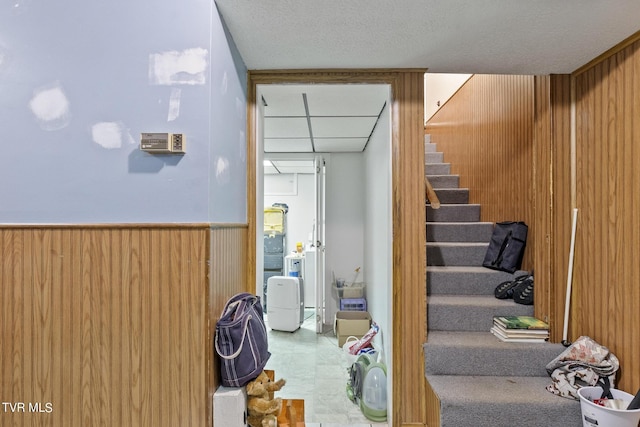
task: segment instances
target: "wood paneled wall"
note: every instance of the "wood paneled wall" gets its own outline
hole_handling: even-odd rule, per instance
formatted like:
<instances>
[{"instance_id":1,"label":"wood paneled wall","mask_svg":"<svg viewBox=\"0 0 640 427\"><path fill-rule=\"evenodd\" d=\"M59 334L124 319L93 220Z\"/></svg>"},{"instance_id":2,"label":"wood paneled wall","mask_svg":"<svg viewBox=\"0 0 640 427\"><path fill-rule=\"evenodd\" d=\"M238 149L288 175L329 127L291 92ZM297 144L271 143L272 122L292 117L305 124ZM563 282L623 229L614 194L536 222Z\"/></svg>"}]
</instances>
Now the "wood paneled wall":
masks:
<instances>
[{"instance_id":1,"label":"wood paneled wall","mask_svg":"<svg viewBox=\"0 0 640 427\"><path fill-rule=\"evenodd\" d=\"M249 190L248 211L249 218L255 218L255 134L257 117L256 106L256 84L355 83L390 84L392 91L392 131L393 269L393 372L393 427L416 427L425 425L429 404L425 405L426 381L424 377L424 360L422 346L426 338L426 252L424 222L426 217L424 193L423 100L424 70L293 70L289 71L253 71L249 72L248 133L249 137L247 158ZM255 254L249 253L247 260L249 282L255 283ZM255 221L249 221L249 250L255 252Z\"/></svg>"},{"instance_id":2,"label":"wood paneled wall","mask_svg":"<svg viewBox=\"0 0 640 427\"><path fill-rule=\"evenodd\" d=\"M212 225L211 240L211 263L210 272L211 282L209 298L209 343L208 347L213 349L213 342L215 335L215 326L222 313L225 304L230 297L240 292L247 292L250 284L247 273L246 262L248 255L248 225ZM209 371L210 377L210 403L215 391L221 383L220 376L219 360L214 351L214 357L212 361L212 367Z\"/></svg>"},{"instance_id":3,"label":"wood paneled wall","mask_svg":"<svg viewBox=\"0 0 640 427\"><path fill-rule=\"evenodd\" d=\"M519 220L528 223L530 236L535 236L534 215L535 194L533 190L534 172L534 80L533 76L475 75L428 121L425 131L438 146L438 150L444 152L444 161L451 164L452 173L460 175L460 187L470 189L470 203L481 203L481 220L491 222ZM533 263L531 254L535 251L535 238L529 238L523 268L530 268Z\"/></svg>"},{"instance_id":4,"label":"wood paneled wall","mask_svg":"<svg viewBox=\"0 0 640 427\"><path fill-rule=\"evenodd\" d=\"M575 148L576 168L576 206L579 210L578 217L570 330L570 336L573 340L581 335L587 335L610 348L620 359L622 376L619 387L633 394L640 388L640 265L638 258L640 249L640 35L635 35L635 41L627 42L624 47L574 75L576 120Z\"/></svg>"},{"instance_id":5,"label":"wood paneled wall","mask_svg":"<svg viewBox=\"0 0 640 427\"><path fill-rule=\"evenodd\" d=\"M564 315L564 304L569 251L571 236L572 195L571 176L571 84L569 75L552 75L550 76L535 76L534 81L535 90L534 169L534 191L535 209L534 226L536 233L532 236L536 250L532 254L536 277L535 312L536 316L550 323L550 340L557 342L561 341Z\"/></svg>"},{"instance_id":6,"label":"wood paneled wall","mask_svg":"<svg viewBox=\"0 0 640 427\"><path fill-rule=\"evenodd\" d=\"M1 341L0 364L2 371L0 393L3 402L25 403L25 411L0 411L0 424L19 426L89 426L98 425L141 426L212 425L210 392L215 385L208 305L211 297L212 306L225 298L224 292L234 292L235 285L227 285L210 293L209 286L239 266L231 261L220 269L213 269L209 283L209 262L227 262L218 251L223 246L238 258L236 247L245 245L246 227L235 231L210 229L210 225L0 226ZM39 405L38 412L30 412L28 404ZM210 243L214 249L210 259Z\"/></svg>"}]
</instances>

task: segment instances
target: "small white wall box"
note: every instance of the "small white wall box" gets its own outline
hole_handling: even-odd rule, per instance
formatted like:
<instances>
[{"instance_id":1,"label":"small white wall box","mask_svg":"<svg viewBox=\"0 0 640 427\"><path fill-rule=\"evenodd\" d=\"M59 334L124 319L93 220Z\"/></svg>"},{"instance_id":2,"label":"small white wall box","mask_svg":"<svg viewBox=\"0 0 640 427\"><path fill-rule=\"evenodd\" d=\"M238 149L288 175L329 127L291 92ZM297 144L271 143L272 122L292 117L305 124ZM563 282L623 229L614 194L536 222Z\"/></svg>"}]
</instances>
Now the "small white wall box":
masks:
<instances>
[{"instance_id":1,"label":"small white wall box","mask_svg":"<svg viewBox=\"0 0 640 427\"><path fill-rule=\"evenodd\" d=\"M247 427L246 418L247 418L246 411L247 402L246 387L241 387L237 388L220 386L214 394L213 399L214 425L224 427Z\"/></svg>"},{"instance_id":2,"label":"small white wall box","mask_svg":"<svg viewBox=\"0 0 640 427\"><path fill-rule=\"evenodd\" d=\"M186 138L184 134L176 133L141 133L140 148L143 151L154 153L169 153L184 154L186 149Z\"/></svg>"}]
</instances>

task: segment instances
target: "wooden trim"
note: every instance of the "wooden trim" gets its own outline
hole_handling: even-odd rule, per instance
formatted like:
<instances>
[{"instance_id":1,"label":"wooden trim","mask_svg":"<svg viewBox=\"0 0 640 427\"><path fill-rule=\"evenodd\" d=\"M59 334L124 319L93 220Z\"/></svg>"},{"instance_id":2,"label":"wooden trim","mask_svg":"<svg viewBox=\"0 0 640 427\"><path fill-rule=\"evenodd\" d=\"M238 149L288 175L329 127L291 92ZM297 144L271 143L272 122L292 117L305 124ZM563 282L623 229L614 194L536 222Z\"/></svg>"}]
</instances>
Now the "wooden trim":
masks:
<instances>
[{"instance_id":1,"label":"wooden trim","mask_svg":"<svg viewBox=\"0 0 640 427\"><path fill-rule=\"evenodd\" d=\"M360 80L359 77L367 75L366 78L373 74L385 74L408 73L426 73L428 69L424 68L403 69L385 68L359 69L350 69L299 69L277 70L250 70L249 73L252 79L262 75L269 76L269 80L273 77L279 78L286 75L291 74L308 75L306 76L316 75L321 76L329 73L336 74L343 74L352 76L354 80ZM316 83L326 83L326 81L318 82ZM335 84L335 79L330 82Z\"/></svg>"},{"instance_id":2,"label":"wooden trim","mask_svg":"<svg viewBox=\"0 0 640 427\"><path fill-rule=\"evenodd\" d=\"M425 217L424 189L423 106L424 70L286 70L282 71L250 71L248 89L248 141L247 145L248 213L249 226L247 263L246 268L249 273L248 281L255 286L256 210L255 204L256 160L256 84L314 83L378 83L392 85L392 163L393 237L393 285L394 290L393 337L394 360L393 365L393 425L397 427L412 425L425 425L425 392L424 363L422 345L426 338L426 296L424 289L426 278L426 254L424 225Z\"/></svg>"},{"instance_id":3,"label":"wooden trim","mask_svg":"<svg viewBox=\"0 0 640 427\"><path fill-rule=\"evenodd\" d=\"M210 228L215 230L220 229L233 229L244 228L248 229L249 225L246 223L212 223L211 225L210 223Z\"/></svg>"},{"instance_id":4,"label":"wooden trim","mask_svg":"<svg viewBox=\"0 0 640 427\"><path fill-rule=\"evenodd\" d=\"M16 223L8 224L4 224L0 223L0 229L151 229L197 229L208 228L213 225L217 226L219 224L203 223L125 223L109 224L105 223L89 224L68 224L50 223L52 224L40 223L32 224L28 223L20 224Z\"/></svg>"},{"instance_id":5,"label":"wooden trim","mask_svg":"<svg viewBox=\"0 0 640 427\"><path fill-rule=\"evenodd\" d=\"M534 124L533 169L534 173L533 182L533 200L535 208L534 222L533 227L537 232L530 238L534 241L535 252L533 256L536 283L535 290L535 316L548 322L554 320L551 314L551 284L553 280L552 235L553 203L551 189L553 180L552 157L553 148L551 135L552 131L550 80L550 76L534 76L534 83Z\"/></svg>"},{"instance_id":6,"label":"wooden trim","mask_svg":"<svg viewBox=\"0 0 640 427\"><path fill-rule=\"evenodd\" d=\"M588 70L592 69L595 66L627 48L635 43L635 42L640 41L640 31L638 31L612 48L608 50L603 53L579 68L572 73L571 74L572 77L576 77Z\"/></svg>"}]
</instances>

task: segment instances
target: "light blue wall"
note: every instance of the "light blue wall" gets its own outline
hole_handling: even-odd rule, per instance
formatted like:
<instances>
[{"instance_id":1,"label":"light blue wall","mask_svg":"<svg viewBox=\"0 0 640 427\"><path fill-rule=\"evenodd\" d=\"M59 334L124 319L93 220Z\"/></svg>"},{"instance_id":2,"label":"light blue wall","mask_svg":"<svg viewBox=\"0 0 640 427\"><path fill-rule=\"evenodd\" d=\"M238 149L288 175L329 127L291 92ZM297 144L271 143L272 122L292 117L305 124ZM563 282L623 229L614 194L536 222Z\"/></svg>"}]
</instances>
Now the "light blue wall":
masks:
<instances>
[{"instance_id":1,"label":"light blue wall","mask_svg":"<svg viewBox=\"0 0 640 427\"><path fill-rule=\"evenodd\" d=\"M96 1L64 0L53 2L14 0L0 5L0 178L0 223L246 222L246 68L224 29L212 0L124 0ZM184 155L151 155L138 149L140 132L166 132L185 133L188 152Z\"/></svg>"}]
</instances>

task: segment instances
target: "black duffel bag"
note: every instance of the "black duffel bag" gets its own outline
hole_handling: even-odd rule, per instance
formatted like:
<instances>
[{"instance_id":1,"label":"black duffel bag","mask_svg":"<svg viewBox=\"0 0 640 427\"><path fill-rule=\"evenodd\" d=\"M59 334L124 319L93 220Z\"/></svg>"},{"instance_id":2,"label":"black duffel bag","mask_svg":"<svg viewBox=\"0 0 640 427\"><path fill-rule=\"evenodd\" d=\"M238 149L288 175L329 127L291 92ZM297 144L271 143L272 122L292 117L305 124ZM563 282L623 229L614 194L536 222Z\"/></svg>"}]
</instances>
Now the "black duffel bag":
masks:
<instances>
[{"instance_id":1,"label":"black duffel bag","mask_svg":"<svg viewBox=\"0 0 640 427\"><path fill-rule=\"evenodd\" d=\"M523 222L500 222L495 224L492 236L482 265L488 268L513 273L521 267L522 260L526 244L528 230L528 226Z\"/></svg>"}]
</instances>

